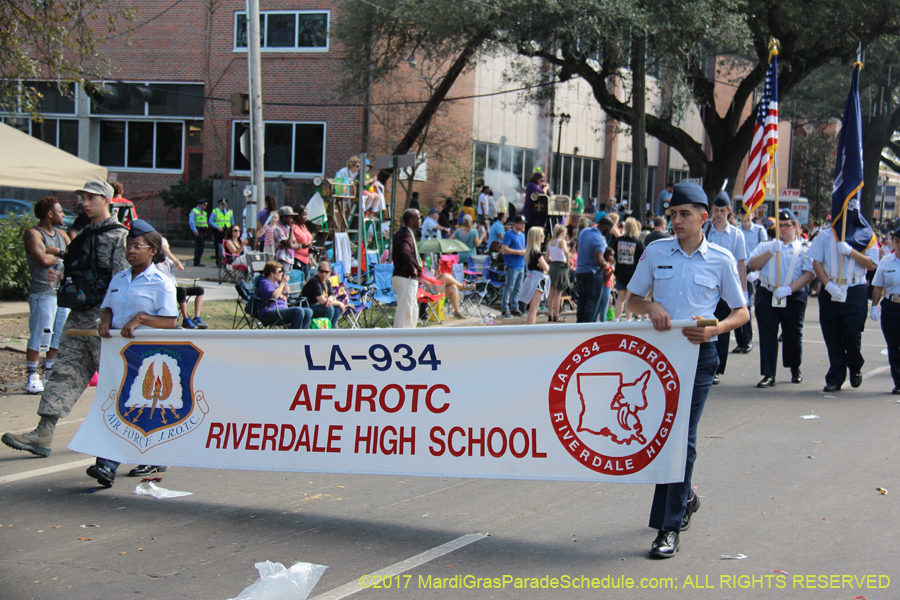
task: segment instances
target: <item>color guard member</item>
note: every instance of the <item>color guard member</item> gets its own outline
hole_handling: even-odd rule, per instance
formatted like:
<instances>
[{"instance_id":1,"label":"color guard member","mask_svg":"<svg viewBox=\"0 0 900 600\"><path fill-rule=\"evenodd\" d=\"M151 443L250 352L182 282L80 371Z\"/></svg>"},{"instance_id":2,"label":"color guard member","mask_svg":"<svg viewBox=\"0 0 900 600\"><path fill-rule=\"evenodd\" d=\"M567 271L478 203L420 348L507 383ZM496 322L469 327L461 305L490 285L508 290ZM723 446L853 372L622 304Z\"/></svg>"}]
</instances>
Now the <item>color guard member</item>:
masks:
<instances>
[{"instance_id":1,"label":"color guard member","mask_svg":"<svg viewBox=\"0 0 900 600\"><path fill-rule=\"evenodd\" d=\"M888 347L889 362L894 386L891 394L900 395L900 260L895 252L884 256L880 262L876 271L873 282L874 288L872 300L871 318L876 321L880 320L883 334ZM893 247L897 248L900 243L900 228L892 233Z\"/></svg>"},{"instance_id":2,"label":"color guard member","mask_svg":"<svg viewBox=\"0 0 900 600\"><path fill-rule=\"evenodd\" d=\"M708 242L722 247L729 251L737 261L737 267L742 289L745 294L745 304L749 303L749 296L747 292L746 273L746 262L747 256L746 243L741 229L729 223L728 218L731 213L731 203L728 194L723 191L715 199L712 210L712 221L706 224L705 235ZM727 361L730 333L725 332L716 342L719 359L719 365L712 384L719 384L719 377L725 373ZM735 330L735 336L741 353L749 353L752 348L752 339L746 339ZM730 307L724 300L720 300L715 312L715 318L723 320L731 313Z\"/></svg>"},{"instance_id":3,"label":"color guard member","mask_svg":"<svg viewBox=\"0 0 900 600\"><path fill-rule=\"evenodd\" d=\"M816 276L823 286L819 296L819 319L830 362L823 391L829 393L840 391L849 370L851 386L857 388L861 385L864 360L861 353L861 335L865 325L868 302L866 271L876 269L879 250L874 242L862 253L852 248L850 243L838 241L836 233L830 226L820 231L813 241L807 253Z\"/></svg>"},{"instance_id":4,"label":"color guard member","mask_svg":"<svg viewBox=\"0 0 900 600\"><path fill-rule=\"evenodd\" d=\"M681 332L690 342L700 345L698 363L692 392L684 478L682 482L657 485L652 503L649 526L660 530L649 551L653 557L666 558L674 556L679 546L679 533L688 529L692 514L700 508L699 498L692 493L691 480L695 457L698 424L718 365L718 355L713 339L718 335L725 335L750 320L745 303L745 295L734 256L728 250L707 242L702 233L702 226L708 218L708 199L700 185L689 183L675 184L670 206L671 220L676 238L657 241L646 247L628 287L630 293L629 307L635 314L648 314L656 331L670 330L672 319L711 318L720 300L724 299L731 313L714 327L684 327ZM646 300L652 289L653 301Z\"/></svg>"},{"instance_id":5,"label":"color guard member","mask_svg":"<svg viewBox=\"0 0 900 600\"><path fill-rule=\"evenodd\" d=\"M779 240L761 243L750 253L749 270L759 273L760 286L757 290L755 307L760 343L760 368L763 379L756 385L761 389L775 386L779 324L783 332L782 365L791 369L792 383L801 384L802 340L802 331L807 303L806 285L814 278L806 253L806 249L797 237L798 221L786 210L779 215Z\"/></svg>"}]
</instances>

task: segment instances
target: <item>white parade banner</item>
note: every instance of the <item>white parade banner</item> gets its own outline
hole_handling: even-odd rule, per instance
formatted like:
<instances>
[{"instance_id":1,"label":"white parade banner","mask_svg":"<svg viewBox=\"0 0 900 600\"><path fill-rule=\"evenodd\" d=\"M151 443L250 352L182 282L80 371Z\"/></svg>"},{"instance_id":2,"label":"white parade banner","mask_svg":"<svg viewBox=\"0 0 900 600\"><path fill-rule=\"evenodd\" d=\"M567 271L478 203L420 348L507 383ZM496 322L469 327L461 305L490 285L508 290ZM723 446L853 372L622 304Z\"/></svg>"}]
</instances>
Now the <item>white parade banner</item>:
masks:
<instances>
[{"instance_id":1,"label":"white parade banner","mask_svg":"<svg viewBox=\"0 0 900 600\"><path fill-rule=\"evenodd\" d=\"M68 448L125 463L252 470L644 483L665 483L683 480L688 422L698 349L682 335L681 328L693 322L679 321L667 332L656 332L649 322L542 326L306 331L196 331L139 329L130 341L117 334L103 340L97 394L87 417Z\"/></svg>"}]
</instances>

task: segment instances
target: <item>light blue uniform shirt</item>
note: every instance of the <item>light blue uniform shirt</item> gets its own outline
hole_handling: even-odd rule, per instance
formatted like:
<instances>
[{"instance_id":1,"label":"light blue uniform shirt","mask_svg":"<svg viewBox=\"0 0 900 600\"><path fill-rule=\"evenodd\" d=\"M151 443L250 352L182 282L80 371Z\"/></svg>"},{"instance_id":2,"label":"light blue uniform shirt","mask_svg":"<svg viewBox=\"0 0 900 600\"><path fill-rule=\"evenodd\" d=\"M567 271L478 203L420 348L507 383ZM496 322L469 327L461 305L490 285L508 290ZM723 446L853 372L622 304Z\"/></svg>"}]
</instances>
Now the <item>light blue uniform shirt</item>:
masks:
<instances>
[{"instance_id":1,"label":"light blue uniform shirt","mask_svg":"<svg viewBox=\"0 0 900 600\"><path fill-rule=\"evenodd\" d=\"M785 249L780 252L780 286L787 286L800 277L804 271L812 271L812 262L806 254L806 250L799 239L795 239L791 244L785 246ZM763 286L773 292L778 286L778 273L775 266L776 262L776 256L774 253L758 272ZM774 240L759 244L750 254L751 259L771 249L775 244ZM789 273L792 261L794 266L793 270ZM794 254L798 254L795 261Z\"/></svg>"},{"instance_id":2,"label":"light blue uniform shirt","mask_svg":"<svg viewBox=\"0 0 900 600\"><path fill-rule=\"evenodd\" d=\"M874 276L873 282L873 286L884 288L884 292L886 297L893 295L900 295L900 260L893 254L884 257L880 262Z\"/></svg>"},{"instance_id":3,"label":"light blue uniform shirt","mask_svg":"<svg viewBox=\"0 0 900 600\"><path fill-rule=\"evenodd\" d=\"M738 274L735 257L727 250L703 240L699 248L689 256L684 252L677 238L657 240L646 247L627 289L638 297L646 297L652 292L654 301L660 304L673 320L691 319L696 316L703 318L714 318L714 312L721 297L733 309L745 306L745 297Z\"/></svg>"},{"instance_id":4,"label":"light blue uniform shirt","mask_svg":"<svg viewBox=\"0 0 900 600\"><path fill-rule=\"evenodd\" d=\"M160 271L152 262L144 271L132 279L132 268L125 269L113 276L102 304L101 308L110 308L112 312L111 329L120 329L139 313L143 313L153 316L177 317L178 313L175 288L171 279Z\"/></svg>"},{"instance_id":5,"label":"light blue uniform shirt","mask_svg":"<svg viewBox=\"0 0 900 600\"><path fill-rule=\"evenodd\" d=\"M836 248L836 238L831 227L822 229L813 240L807 253L810 260L808 271L813 272L812 261L817 261L822 264L829 278L844 289L856 285L867 285L866 274L868 270L851 258L840 254ZM877 264L879 260L877 245L873 243L863 254ZM837 281L840 272L841 281ZM843 262L843 270L839 267Z\"/></svg>"},{"instance_id":6,"label":"light blue uniform shirt","mask_svg":"<svg viewBox=\"0 0 900 600\"><path fill-rule=\"evenodd\" d=\"M746 260L748 255L746 242L741 229L729 223L721 233L717 231L714 224L710 223L708 227L704 233L707 240L711 244L715 244L727 250L734 256L735 260Z\"/></svg>"},{"instance_id":7,"label":"light blue uniform shirt","mask_svg":"<svg viewBox=\"0 0 900 600\"><path fill-rule=\"evenodd\" d=\"M747 255L750 257L752 253L760 243L767 242L769 238L764 229L760 224L751 223L750 229L738 228L744 236Z\"/></svg>"}]
</instances>

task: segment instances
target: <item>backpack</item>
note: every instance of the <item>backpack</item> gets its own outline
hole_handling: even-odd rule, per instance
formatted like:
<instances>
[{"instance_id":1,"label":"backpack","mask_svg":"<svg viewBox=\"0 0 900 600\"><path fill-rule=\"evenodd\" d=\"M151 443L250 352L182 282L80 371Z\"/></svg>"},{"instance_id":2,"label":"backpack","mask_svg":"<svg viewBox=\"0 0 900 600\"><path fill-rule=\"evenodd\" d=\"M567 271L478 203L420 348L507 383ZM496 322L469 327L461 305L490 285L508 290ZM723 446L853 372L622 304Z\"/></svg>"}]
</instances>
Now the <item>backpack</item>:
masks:
<instances>
[{"instance_id":1,"label":"backpack","mask_svg":"<svg viewBox=\"0 0 900 600\"><path fill-rule=\"evenodd\" d=\"M84 310L97 307L102 303L113 275L112 268L101 268L98 263L96 240L99 235L114 229L127 229L123 224L116 223L83 232L71 242L63 258L64 270L64 278L59 288L57 298L58 306L75 310Z\"/></svg>"}]
</instances>

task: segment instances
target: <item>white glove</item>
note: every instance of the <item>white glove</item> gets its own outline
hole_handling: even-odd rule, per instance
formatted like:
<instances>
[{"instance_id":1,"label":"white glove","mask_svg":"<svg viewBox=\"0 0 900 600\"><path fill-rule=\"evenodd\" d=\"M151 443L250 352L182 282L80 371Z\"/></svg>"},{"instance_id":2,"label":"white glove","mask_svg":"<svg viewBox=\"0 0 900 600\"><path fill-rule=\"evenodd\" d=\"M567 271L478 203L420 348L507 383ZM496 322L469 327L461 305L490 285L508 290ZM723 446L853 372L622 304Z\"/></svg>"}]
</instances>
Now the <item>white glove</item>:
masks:
<instances>
[{"instance_id":1,"label":"white glove","mask_svg":"<svg viewBox=\"0 0 900 600\"><path fill-rule=\"evenodd\" d=\"M837 242L837 249L839 253L845 256L849 256L853 250L849 243L845 242Z\"/></svg>"},{"instance_id":2,"label":"white glove","mask_svg":"<svg viewBox=\"0 0 900 600\"><path fill-rule=\"evenodd\" d=\"M825 287L825 289L833 298L841 300L845 299L846 293L842 288L833 282L828 282Z\"/></svg>"},{"instance_id":3,"label":"white glove","mask_svg":"<svg viewBox=\"0 0 900 600\"><path fill-rule=\"evenodd\" d=\"M784 244L779 240L775 240L777 241L772 242L772 245L770 249L771 254L775 254L784 251Z\"/></svg>"},{"instance_id":4,"label":"white glove","mask_svg":"<svg viewBox=\"0 0 900 600\"><path fill-rule=\"evenodd\" d=\"M790 286L783 286L778 288L774 291L774 295L776 299L781 299L789 296L793 293Z\"/></svg>"},{"instance_id":5,"label":"white glove","mask_svg":"<svg viewBox=\"0 0 900 600\"><path fill-rule=\"evenodd\" d=\"M873 321L878 322L880 318L880 307L876 306L872 306L870 310L870 319Z\"/></svg>"}]
</instances>

